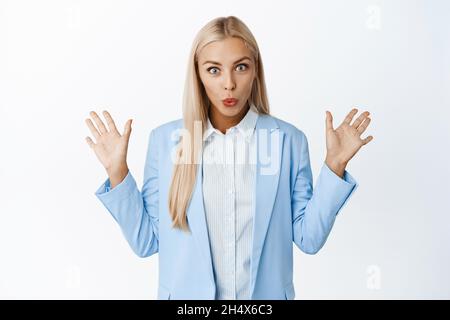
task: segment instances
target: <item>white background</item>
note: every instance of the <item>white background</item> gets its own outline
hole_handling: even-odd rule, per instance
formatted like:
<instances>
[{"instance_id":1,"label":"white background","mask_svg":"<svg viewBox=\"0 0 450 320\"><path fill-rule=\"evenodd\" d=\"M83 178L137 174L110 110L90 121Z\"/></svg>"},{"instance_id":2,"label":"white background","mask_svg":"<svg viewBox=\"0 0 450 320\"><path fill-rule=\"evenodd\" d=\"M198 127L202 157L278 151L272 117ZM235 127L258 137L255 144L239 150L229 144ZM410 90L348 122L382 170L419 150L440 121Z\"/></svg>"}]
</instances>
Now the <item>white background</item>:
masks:
<instances>
[{"instance_id":1,"label":"white background","mask_svg":"<svg viewBox=\"0 0 450 320\"><path fill-rule=\"evenodd\" d=\"M372 122L363 137L371 134L375 138L351 160L347 169L361 185L341 212L326 244L317 255L308 256L295 247L294 281L297 299L381 299L450 298L450 154L449 150L450 86L450 1L437 1L208 1L10 1L0 0L0 219L0 298L77 299L156 299L159 255L143 259L134 255L116 223L93 193L106 178L106 172L84 140L90 133L84 122L90 110L109 110L121 128L128 118L134 119L128 158L130 169L141 187L148 134L153 127L181 117L181 100L189 50L196 33L204 24L218 16L236 15L246 23L258 41L264 65L272 114L295 125L308 136L313 171L315 180L325 157L325 109L332 111L336 127L352 107L371 111Z\"/></svg>"}]
</instances>

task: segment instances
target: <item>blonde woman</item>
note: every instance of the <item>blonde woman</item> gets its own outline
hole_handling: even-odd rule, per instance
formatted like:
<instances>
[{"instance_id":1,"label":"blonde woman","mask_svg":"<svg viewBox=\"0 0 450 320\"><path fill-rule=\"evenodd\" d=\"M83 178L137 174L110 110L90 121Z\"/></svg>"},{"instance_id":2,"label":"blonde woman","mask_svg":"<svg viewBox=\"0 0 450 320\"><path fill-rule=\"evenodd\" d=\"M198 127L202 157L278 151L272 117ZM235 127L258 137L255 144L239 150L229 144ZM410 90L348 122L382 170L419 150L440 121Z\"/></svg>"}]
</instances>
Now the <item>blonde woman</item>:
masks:
<instances>
[{"instance_id":1,"label":"blonde woman","mask_svg":"<svg viewBox=\"0 0 450 320\"><path fill-rule=\"evenodd\" d=\"M315 254L322 248L331 230L337 214L355 190L358 184L345 169L349 161L372 137L360 138L370 123L369 112L364 112L352 121L359 110L353 109L338 128L333 128L331 112L326 112L326 145L327 153L314 189L306 135L295 126L270 115L261 56L256 40L246 25L237 16L215 18L201 29L194 40L190 55L183 99L183 118L163 124L150 131L142 188L140 192L127 165L127 148L131 131L131 120L127 120L123 134L119 133L111 116L107 111L103 112L106 125L94 111L86 122L96 141L86 137L87 142L107 171L108 179L96 190L96 195L117 222L130 246L139 257L147 257L159 252L159 276L158 299L294 299L293 274L293 243L306 254Z\"/></svg>"}]
</instances>

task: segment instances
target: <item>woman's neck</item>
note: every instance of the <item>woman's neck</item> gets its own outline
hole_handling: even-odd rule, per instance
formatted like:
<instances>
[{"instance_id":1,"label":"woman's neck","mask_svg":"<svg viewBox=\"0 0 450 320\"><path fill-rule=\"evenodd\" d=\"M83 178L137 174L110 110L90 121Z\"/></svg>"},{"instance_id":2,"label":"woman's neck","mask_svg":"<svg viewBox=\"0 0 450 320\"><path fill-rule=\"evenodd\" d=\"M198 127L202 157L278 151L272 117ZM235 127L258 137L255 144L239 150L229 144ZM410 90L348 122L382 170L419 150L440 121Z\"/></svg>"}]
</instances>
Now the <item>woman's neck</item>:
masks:
<instances>
[{"instance_id":1,"label":"woman's neck","mask_svg":"<svg viewBox=\"0 0 450 320\"><path fill-rule=\"evenodd\" d=\"M242 109L240 113L232 117L230 117L224 116L217 111L216 108L212 107L209 108L209 118L211 123L213 127L219 130L224 134L226 133L226 130L238 124L245 116L249 109L249 105L247 102L247 105Z\"/></svg>"}]
</instances>

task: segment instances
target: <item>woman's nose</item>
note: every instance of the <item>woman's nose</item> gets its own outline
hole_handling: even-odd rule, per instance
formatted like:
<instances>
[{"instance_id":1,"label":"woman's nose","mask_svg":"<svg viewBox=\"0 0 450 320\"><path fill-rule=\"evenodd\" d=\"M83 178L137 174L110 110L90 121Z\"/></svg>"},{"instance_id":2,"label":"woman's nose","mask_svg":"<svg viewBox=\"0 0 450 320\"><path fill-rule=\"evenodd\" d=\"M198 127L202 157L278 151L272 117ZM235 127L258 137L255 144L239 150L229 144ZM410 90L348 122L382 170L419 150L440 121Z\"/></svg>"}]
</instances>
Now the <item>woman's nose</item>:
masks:
<instances>
[{"instance_id":1,"label":"woman's nose","mask_svg":"<svg viewBox=\"0 0 450 320\"><path fill-rule=\"evenodd\" d=\"M231 76L226 76L225 83L225 90L231 90L235 88L235 84L234 81Z\"/></svg>"}]
</instances>

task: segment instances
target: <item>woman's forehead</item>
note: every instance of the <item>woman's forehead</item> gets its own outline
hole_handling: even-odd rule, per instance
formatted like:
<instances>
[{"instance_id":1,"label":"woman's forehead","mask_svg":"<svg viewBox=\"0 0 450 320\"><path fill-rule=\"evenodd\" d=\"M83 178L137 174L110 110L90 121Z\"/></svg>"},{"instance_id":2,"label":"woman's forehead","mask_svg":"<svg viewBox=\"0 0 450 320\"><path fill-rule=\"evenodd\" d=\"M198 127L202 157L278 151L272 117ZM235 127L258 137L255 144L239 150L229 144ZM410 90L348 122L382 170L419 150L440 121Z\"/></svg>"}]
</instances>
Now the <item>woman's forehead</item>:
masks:
<instances>
[{"instance_id":1,"label":"woman's forehead","mask_svg":"<svg viewBox=\"0 0 450 320\"><path fill-rule=\"evenodd\" d=\"M226 63L233 63L238 60L244 57L251 57L251 51L247 47L242 39L236 38L226 38L228 39L214 41L208 44L201 49L199 53L199 60L203 61L207 61L207 60Z\"/></svg>"}]
</instances>

